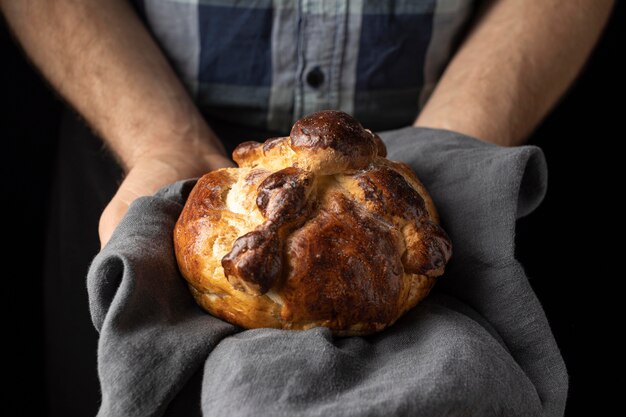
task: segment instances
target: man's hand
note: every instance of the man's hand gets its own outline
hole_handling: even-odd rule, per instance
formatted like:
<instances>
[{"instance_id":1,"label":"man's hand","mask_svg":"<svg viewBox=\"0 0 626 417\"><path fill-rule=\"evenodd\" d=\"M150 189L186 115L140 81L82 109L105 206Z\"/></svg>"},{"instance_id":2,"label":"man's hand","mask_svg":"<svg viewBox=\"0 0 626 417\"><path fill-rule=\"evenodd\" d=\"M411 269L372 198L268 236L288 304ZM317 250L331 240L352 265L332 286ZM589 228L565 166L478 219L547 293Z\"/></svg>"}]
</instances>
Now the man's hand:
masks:
<instances>
[{"instance_id":1,"label":"man's hand","mask_svg":"<svg viewBox=\"0 0 626 417\"><path fill-rule=\"evenodd\" d=\"M219 154L211 154L200 157L191 154L181 155L164 154L147 156L137 161L135 165L130 169L115 195L101 215L99 227L99 234L102 248L106 244L132 202L139 197L153 194L159 189L178 180L200 176L209 171L233 165L232 161Z\"/></svg>"},{"instance_id":2,"label":"man's hand","mask_svg":"<svg viewBox=\"0 0 626 417\"><path fill-rule=\"evenodd\" d=\"M0 2L0 8L21 44L34 62L54 87L73 105L104 140L115 155L127 174L117 193L102 214L99 230L102 246L106 243L131 202L138 197L152 194L161 187L181 179L198 176L208 171L232 164L226 156L222 145L213 131L207 125L164 56L129 4L129 0L20 0Z\"/></svg>"}]
</instances>

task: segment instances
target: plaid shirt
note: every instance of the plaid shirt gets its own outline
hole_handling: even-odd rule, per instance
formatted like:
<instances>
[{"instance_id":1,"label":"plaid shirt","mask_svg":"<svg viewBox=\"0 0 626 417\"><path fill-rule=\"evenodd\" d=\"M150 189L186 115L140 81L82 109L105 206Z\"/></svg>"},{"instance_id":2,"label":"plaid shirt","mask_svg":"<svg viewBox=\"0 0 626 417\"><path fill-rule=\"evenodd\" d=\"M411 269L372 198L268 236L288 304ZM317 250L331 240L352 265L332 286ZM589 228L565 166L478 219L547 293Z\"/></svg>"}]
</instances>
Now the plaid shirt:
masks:
<instances>
[{"instance_id":1,"label":"plaid shirt","mask_svg":"<svg viewBox=\"0 0 626 417\"><path fill-rule=\"evenodd\" d=\"M324 109L340 109L357 117L367 127L377 131L411 125L445 67L473 8L473 0L173 0L135 0L137 7L202 111L209 116L243 125L287 133L292 124L303 115Z\"/></svg>"}]
</instances>

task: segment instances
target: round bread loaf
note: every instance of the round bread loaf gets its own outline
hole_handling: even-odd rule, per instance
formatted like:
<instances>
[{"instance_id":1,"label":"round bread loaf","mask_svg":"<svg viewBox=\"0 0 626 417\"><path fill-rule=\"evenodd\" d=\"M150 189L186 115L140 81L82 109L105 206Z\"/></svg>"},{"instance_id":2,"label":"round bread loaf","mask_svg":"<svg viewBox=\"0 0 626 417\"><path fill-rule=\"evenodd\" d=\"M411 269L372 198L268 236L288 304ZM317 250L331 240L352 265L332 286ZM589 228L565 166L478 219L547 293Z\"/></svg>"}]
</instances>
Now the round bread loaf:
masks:
<instances>
[{"instance_id":1,"label":"round bread loaf","mask_svg":"<svg viewBox=\"0 0 626 417\"><path fill-rule=\"evenodd\" d=\"M422 184L406 164L386 160L386 147L377 135L365 129L351 116L339 111L322 111L303 118L293 126L290 136L240 144L232 154L239 167L211 171L198 180L188 199L174 230L174 243L179 268L197 302L213 315L245 328L268 327L290 329L306 329L317 326L327 326L337 335L363 335L379 331L390 325L427 295L451 255L451 242L440 226L433 202Z\"/></svg>"}]
</instances>

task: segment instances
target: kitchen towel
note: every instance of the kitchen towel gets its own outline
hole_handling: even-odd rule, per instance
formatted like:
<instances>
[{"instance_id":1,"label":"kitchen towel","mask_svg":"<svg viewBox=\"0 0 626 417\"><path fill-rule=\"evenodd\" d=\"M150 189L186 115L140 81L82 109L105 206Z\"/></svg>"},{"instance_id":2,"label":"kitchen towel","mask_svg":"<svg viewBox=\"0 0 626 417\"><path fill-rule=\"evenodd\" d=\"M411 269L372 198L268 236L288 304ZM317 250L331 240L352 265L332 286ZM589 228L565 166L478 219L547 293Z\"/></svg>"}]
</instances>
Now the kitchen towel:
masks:
<instances>
[{"instance_id":1,"label":"kitchen towel","mask_svg":"<svg viewBox=\"0 0 626 417\"><path fill-rule=\"evenodd\" d=\"M173 251L172 230L195 180L181 181L134 202L109 242L95 258L87 275L92 319L99 332L98 369L103 394L99 416L425 416L563 416L567 389L567 373L544 313L514 252L516 219L531 212L541 202L546 189L547 173L542 151L532 146L505 148L487 144L453 132L413 127L382 133L390 159L404 161L413 168L434 199L444 227L453 242L453 258L429 296L388 330L368 337L334 338L327 328L315 328L304 332L269 329L245 330L219 320L198 309L178 271Z\"/></svg>"}]
</instances>

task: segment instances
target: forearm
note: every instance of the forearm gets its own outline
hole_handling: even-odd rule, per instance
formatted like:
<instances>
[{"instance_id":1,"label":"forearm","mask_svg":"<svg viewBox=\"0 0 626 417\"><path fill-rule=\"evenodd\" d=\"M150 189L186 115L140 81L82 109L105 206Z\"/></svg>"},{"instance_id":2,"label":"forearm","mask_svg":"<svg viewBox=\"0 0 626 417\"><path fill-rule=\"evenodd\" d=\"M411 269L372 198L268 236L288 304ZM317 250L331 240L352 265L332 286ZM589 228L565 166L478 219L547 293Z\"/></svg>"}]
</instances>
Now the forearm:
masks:
<instances>
[{"instance_id":1,"label":"forearm","mask_svg":"<svg viewBox=\"0 0 626 417\"><path fill-rule=\"evenodd\" d=\"M186 156L223 154L222 146L204 121L165 58L126 0L20 0L0 2L3 12L11 28L30 57L50 82L83 116L110 146L125 168L129 169L141 158L160 153L179 153L181 158Z\"/></svg>"},{"instance_id":2,"label":"forearm","mask_svg":"<svg viewBox=\"0 0 626 417\"><path fill-rule=\"evenodd\" d=\"M578 74L599 36L608 18L613 0L535 0L495 0L485 8L469 35L453 58L438 85L416 121L415 125L453 130L491 142L503 145L520 145L553 106Z\"/></svg>"}]
</instances>

